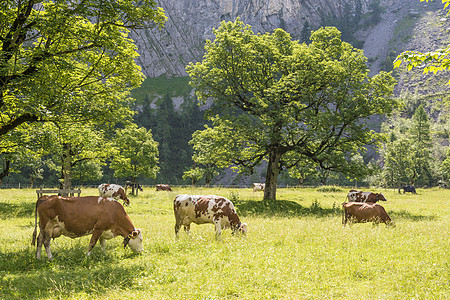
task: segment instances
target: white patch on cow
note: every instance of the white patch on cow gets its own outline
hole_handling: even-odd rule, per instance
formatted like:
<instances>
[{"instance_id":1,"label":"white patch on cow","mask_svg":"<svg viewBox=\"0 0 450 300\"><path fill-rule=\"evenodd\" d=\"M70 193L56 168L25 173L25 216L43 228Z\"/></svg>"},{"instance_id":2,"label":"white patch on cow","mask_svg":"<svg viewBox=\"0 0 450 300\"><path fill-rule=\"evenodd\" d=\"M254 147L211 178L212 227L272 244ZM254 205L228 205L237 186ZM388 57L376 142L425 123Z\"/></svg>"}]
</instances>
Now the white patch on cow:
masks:
<instances>
[{"instance_id":1,"label":"white patch on cow","mask_svg":"<svg viewBox=\"0 0 450 300\"><path fill-rule=\"evenodd\" d=\"M101 197L98 198L98 203L100 203L101 202L103 198Z\"/></svg>"},{"instance_id":2,"label":"white patch on cow","mask_svg":"<svg viewBox=\"0 0 450 300\"><path fill-rule=\"evenodd\" d=\"M131 238L128 243L128 246L135 252L142 252L143 250L143 238L140 229L138 234L135 238Z\"/></svg>"}]
</instances>

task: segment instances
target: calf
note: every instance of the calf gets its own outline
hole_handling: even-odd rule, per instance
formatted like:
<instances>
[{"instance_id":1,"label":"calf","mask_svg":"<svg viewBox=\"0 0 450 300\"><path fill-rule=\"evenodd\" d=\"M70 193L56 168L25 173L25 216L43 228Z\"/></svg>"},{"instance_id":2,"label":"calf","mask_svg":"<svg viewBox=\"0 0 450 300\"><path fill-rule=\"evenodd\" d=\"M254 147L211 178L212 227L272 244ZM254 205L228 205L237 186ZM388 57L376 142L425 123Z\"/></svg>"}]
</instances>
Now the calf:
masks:
<instances>
[{"instance_id":1,"label":"calf","mask_svg":"<svg viewBox=\"0 0 450 300\"><path fill-rule=\"evenodd\" d=\"M343 209L343 218L342 222L344 226L348 221L352 223L357 223L372 222L374 225L382 222L388 225L395 226L394 222L390 218L383 207L379 204L375 203L347 202L342 203Z\"/></svg>"},{"instance_id":2,"label":"calf","mask_svg":"<svg viewBox=\"0 0 450 300\"><path fill-rule=\"evenodd\" d=\"M157 184L156 187L156 191L172 191L171 187L167 184Z\"/></svg>"},{"instance_id":3,"label":"calf","mask_svg":"<svg viewBox=\"0 0 450 300\"><path fill-rule=\"evenodd\" d=\"M115 184L102 184L98 186L99 192L100 197L111 197L115 199L116 200L122 199L125 205L130 205L130 200L127 198L126 193L123 187L119 185Z\"/></svg>"},{"instance_id":4,"label":"calf","mask_svg":"<svg viewBox=\"0 0 450 300\"><path fill-rule=\"evenodd\" d=\"M405 192L411 192L413 194L417 194L414 186L413 186L405 185L407 186L403 186L403 194L405 194Z\"/></svg>"},{"instance_id":5,"label":"calf","mask_svg":"<svg viewBox=\"0 0 450 300\"><path fill-rule=\"evenodd\" d=\"M35 216L35 225L32 240L33 247L36 241L37 227L37 218L39 214L39 227L40 231L37 240L37 245L36 258L40 259L41 255L42 244L44 245L49 261L53 257L50 250L50 240L62 235L74 238L92 234L87 254L89 255L91 251L99 239L103 249L105 245L105 240L113 238L120 235L124 238L123 242L124 246L129 245L134 252L141 252L143 249L141 230L135 228L121 203L110 198L99 197L93 196L81 197L42 196L36 201Z\"/></svg>"},{"instance_id":6,"label":"calf","mask_svg":"<svg viewBox=\"0 0 450 300\"><path fill-rule=\"evenodd\" d=\"M348 201L351 202L366 202L375 203L379 201L387 201L387 200L382 193L378 193L366 192L355 190L350 190L347 196Z\"/></svg>"},{"instance_id":7,"label":"calf","mask_svg":"<svg viewBox=\"0 0 450 300\"><path fill-rule=\"evenodd\" d=\"M265 183L253 183L253 192L262 191L266 190L265 189Z\"/></svg>"},{"instance_id":8,"label":"calf","mask_svg":"<svg viewBox=\"0 0 450 300\"><path fill-rule=\"evenodd\" d=\"M183 194L181 195L177 195L174 200L175 230L176 237L177 237L181 226L183 225L186 232L189 233L191 222L198 224L211 223L215 225L216 233L216 239L219 239L221 234L221 229L231 228L233 235L236 231L242 234L246 234L247 230L247 223L241 223L239 218L231 201L224 197L212 195L207 196L201 195L191 195Z\"/></svg>"}]
</instances>

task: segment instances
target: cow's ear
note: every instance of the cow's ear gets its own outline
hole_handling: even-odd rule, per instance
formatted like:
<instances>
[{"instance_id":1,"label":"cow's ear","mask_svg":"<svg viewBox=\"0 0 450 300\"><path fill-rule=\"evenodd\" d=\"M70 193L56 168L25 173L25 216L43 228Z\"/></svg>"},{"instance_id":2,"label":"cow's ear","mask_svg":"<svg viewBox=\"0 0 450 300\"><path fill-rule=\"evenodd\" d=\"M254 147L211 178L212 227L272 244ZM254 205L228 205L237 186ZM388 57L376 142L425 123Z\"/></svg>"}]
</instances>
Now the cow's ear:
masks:
<instances>
[{"instance_id":1,"label":"cow's ear","mask_svg":"<svg viewBox=\"0 0 450 300\"><path fill-rule=\"evenodd\" d=\"M141 230L137 229L133 231L132 234L132 238L135 238L139 235L140 231Z\"/></svg>"}]
</instances>

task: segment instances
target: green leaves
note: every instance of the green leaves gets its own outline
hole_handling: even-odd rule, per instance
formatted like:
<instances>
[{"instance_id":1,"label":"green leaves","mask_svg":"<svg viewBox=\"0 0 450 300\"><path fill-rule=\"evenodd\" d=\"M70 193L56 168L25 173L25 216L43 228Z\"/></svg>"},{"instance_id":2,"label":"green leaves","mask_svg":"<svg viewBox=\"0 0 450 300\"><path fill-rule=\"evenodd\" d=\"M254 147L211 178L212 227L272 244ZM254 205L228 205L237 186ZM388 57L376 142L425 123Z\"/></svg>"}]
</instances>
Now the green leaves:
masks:
<instances>
[{"instance_id":1,"label":"green leaves","mask_svg":"<svg viewBox=\"0 0 450 300\"><path fill-rule=\"evenodd\" d=\"M158 143L154 141L150 130L147 131L145 128L139 128L133 124L122 129L117 130L116 136L114 144L118 152L112 159L111 166L115 171L115 176L120 177L125 177L133 179L133 180L140 176L155 177L159 169L157 165L159 152L158 151Z\"/></svg>"},{"instance_id":2,"label":"green leaves","mask_svg":"<svg viewBox=\"0 0 450 300\"><path fill-rule=\"evenodd\" d=\"M157 7L154 0L133 1L117 0L59 1L41 1L39 5L34 5L34 0L25 5L22 1L12 0L0 6L0 68L0 136L28 121L32 122L37 120L59 122L90 121L112 123L131 119L129 91L140 84L144 75L134 61L137 55L135 43L128 37L129 30L163 25L166 19L162 9Z\"/></svg>"}]
</instances>

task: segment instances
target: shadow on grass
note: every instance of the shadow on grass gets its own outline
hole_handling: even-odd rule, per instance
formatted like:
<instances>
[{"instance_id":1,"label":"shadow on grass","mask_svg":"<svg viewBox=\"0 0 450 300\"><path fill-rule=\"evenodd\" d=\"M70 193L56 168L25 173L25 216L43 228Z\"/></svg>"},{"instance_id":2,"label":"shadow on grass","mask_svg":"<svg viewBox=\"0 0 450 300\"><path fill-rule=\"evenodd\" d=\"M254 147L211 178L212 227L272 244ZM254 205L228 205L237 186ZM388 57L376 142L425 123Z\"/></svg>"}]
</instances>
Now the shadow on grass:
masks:
<instances>
[{"instance_id":1,"label":"shadow on grass","mask_svg":"<svg viewBox=\"0 0 450 300\"><path fill-rule=\"evenodd\" d=\"M389 216L394 220L399 220L404 219L418 222L419 221L432 221L437 219L439 217L432 215L415 215L409 212L402 210L400 211L395 211L389 212Z\"/></svg>"},{"instance_id":2,"label":"shadow on grass","mask_svg":"<svg viewBox=\"0 0 450 300\"><path fill-rule=\"evenodd\" d=\"M106 249L105 254L101 250L92 252L91 256L86 256L86 247L81 245L54 252L55 258L51 261L47 260L44 250L42 253L43 257L39 261L34 257L35 253L33 247L18 252L2 253L0 260L0 275L1 299L28 299L51 298L65 298L78 293L86 294L91 296L100 295L112 289L121 289L125 290L133 286L137 277L141 277L143 273L149 274L153 268L149 268L143 265L131 264L123 265L118 262L131 257L124 257L122 253L114 255L113 249Z\"/></svg>"},{"instance_id":3,"label":"shadow on grass","mask_svg":"<svg viewBox=\"0 0 450 300\"><path fill-rule=\"evenodd\" d=\"M17 204L0 202L0 219L5 219L13 217L26 217L33 216L34 214L35 207L36 203L35 202L29 203L21 203Z\"/></svg>"},{"instance_id":4,"label":"shadow on grass","mask_svg":"<svg viewBox=\"0 0 450 300\"><path fill-rule=\"evenodd\" d=\"M300 204L294 201L283 200L269 201L252 201L234 200L233 202L241 216L261 216L266 217L279 216L283 217L296 216L316 216L320 217L333 216L337 215L341 213L340 205L334 204L332 208L322 208L319 202L315 201L309 207L300 205Z\"/></svg>"}]
</instances>

